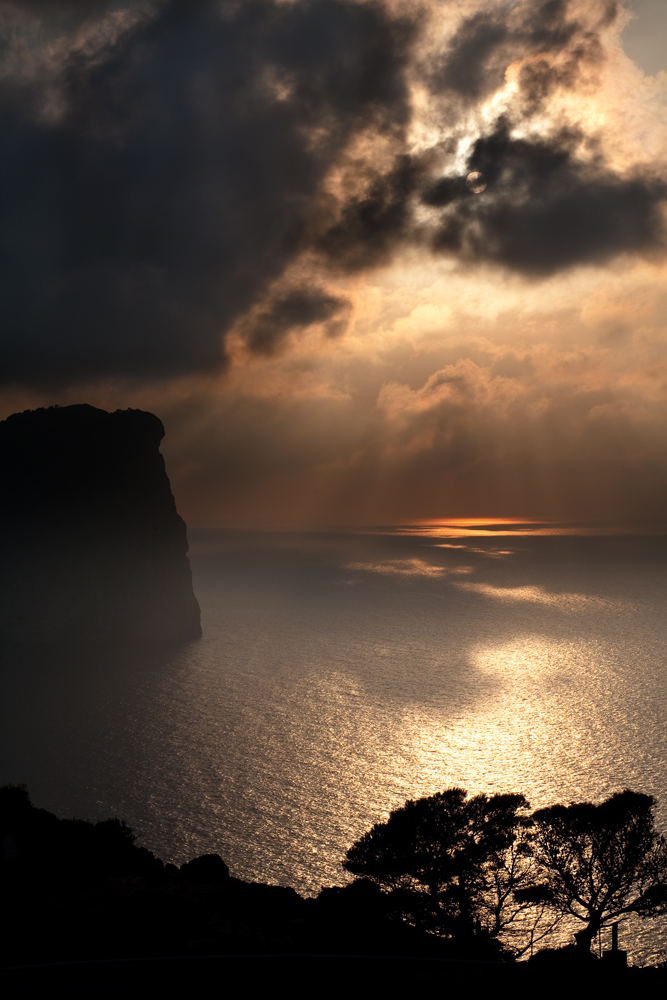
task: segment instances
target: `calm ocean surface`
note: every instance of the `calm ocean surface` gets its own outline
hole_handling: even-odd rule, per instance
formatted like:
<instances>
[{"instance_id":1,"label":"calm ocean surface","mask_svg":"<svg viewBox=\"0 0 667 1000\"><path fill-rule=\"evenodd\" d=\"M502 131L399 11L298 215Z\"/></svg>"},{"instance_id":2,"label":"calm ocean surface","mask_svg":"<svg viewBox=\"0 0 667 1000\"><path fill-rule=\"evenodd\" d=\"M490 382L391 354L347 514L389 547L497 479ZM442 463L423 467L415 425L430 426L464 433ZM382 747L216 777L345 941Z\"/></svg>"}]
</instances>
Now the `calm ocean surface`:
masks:
<instances>
[{"instance_id":1,"label":"calm ocean surface","mask_svg":"<svg viewBox=\"0 0 667 1000\"><path fill-rule=\"evenodd\" d=\"M204 637L186 646L162 650L124 649L11 652L4 659L0 705L0 780L27 783L34 803L63 815L124 817L160 857L178 863L205 852L219 852L237 877L288 884L307 894L345 880L339 863L346 849L359 835L406 800L458 785L475 792L523 791L533 806L601 797L630 786L659 798L658 824L667 831L667 540L664 536L480 534L436 530L401 533L190 533L195 589L202 606ZM667 958L664 921L621 926L621 942L639 963Z\"/></svg>"}]
</instances>

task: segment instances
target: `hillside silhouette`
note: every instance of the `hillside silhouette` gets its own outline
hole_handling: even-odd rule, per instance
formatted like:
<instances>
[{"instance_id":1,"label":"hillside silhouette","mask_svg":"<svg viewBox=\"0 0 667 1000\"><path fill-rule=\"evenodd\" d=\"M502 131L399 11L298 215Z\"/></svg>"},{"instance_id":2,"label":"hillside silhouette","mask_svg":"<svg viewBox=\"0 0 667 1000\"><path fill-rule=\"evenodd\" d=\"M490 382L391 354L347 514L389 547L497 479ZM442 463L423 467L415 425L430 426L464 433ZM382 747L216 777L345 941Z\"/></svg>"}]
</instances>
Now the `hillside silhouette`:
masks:
<instances>
[{"instance_id":1,"label":"hillside silhouette","mask_svg":"<svg viewBox=\"0 0 667 1000\"><path fill-rule=\"evenodd\" d=\"M0 988L52 996L54 988L71 988L72 979L84 995L105 995L102 978L110 995L159 984L164 988L198 989L210 975L242 975L246 983L263 986L293 982L294 976L326 976L331 983L383 984L389 987L446 984L452 989L542 986L548 982L556 991L579 985L607 988L612 982L633 989L657 989L665 985L665 968L627 968L608 951L601 961L580 945L538 952L529 961L515 962L516 955L483 930L450 924L446 937L427 932L397 911L395 899L370 879L360 878L343 887L324 888L316 898L304 899L292 888L245 881L233 877L218 854L205 855L178 866L165 864L137 842L131 829L117 818L94 823L76 819L61 819L32 805L25 786L0 787L0 887L4 901L0 921ZM347 857L360 857L352 848Z\"/></svg>"},{"instance_id":2,"label":"hillside silhouette","mask_svg":"<svg viewBox=\"0 0 667 1000\"><path fill-rule=\"evenodd\" d=\"M0 462L4 471L0 491L0 542L4 556L0 568L0 630L4 640L58 642L190 639L201 635L199 606L193 593L185 523L178 515L159 446L164 434L163 424L155 415L139 410L118 410L112 413L84 404L20 412L0 423Z\"/></svg>"}]
</instances>

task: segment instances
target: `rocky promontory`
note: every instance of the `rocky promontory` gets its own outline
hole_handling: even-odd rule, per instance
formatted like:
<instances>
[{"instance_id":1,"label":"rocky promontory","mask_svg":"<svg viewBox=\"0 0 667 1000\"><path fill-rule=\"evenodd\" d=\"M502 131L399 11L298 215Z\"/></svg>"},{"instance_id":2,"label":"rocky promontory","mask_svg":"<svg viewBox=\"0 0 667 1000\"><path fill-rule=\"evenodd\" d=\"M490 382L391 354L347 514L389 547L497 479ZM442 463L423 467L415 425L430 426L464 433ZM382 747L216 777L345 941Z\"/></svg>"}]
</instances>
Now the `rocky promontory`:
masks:
<instances>
[{"instance_id":1,"label":"rocky promontory","mask_svg":"<svg viewBox=\"0 0 667 1000\"><path fill-rule=\"evenodd\" d=\"M18 412L0 423L0 461L3 474L0 489L0 634L8 641L70 642L189 639L201 635L199 606L193 592L185 523L178 514L159 447L165 431L160 420L152 413L131 409L109 413L87 404Z\"/></svg>"}]
</instances>

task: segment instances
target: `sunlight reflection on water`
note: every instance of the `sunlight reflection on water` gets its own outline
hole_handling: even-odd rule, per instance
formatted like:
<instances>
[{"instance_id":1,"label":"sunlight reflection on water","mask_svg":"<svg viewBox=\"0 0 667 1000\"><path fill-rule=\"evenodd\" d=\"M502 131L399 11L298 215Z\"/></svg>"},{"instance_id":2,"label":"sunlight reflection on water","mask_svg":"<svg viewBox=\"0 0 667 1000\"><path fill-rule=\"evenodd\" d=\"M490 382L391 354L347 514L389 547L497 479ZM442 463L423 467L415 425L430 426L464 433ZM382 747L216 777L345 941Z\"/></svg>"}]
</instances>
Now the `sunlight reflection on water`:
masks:
<instances>
[{"instance_id":1,"label":"sunlight reflection on water","mask_svg":"<svg viewBox=\"0 0 667 1000\"><path fill-rule=\"evenodd\" d=\"M2 780L27 781L36 803L64 814L124 816L159 856L179 862L208 851L220 852L236 876L289 884L306 893L344 880L339 861L355 838L406 800L458 785L474 792L520 791L537 807L559 801L600 798L628 786L660 797L660 823L667 826L667 720L664 541L542 537L517 539L500 558L492 539L444 548L421 536L244 536L220 533L197 538L192 566L203 612L204 638L181 649L151 658L106 653L97 663L86 657L40 670L38 685L28 679L35 666L16 674L3 707ZM663 930L654 925L635 939L635 960L654 959L667 944Z\"/></svg>"}]
</instances>

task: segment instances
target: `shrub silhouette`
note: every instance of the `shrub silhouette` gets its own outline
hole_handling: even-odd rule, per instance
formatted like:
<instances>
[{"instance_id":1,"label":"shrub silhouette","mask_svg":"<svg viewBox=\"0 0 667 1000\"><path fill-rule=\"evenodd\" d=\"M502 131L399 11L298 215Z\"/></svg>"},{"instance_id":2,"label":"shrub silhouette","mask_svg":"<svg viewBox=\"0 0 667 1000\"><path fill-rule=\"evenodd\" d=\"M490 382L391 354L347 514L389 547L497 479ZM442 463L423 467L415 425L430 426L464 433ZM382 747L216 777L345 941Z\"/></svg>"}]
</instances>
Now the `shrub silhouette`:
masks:
<instances>
[{"instance_id":1,"label":"shrub silhouette","mask_svg":"<svg viewBox=\"0 0 667 1000\"><path fill-rule=\"evenodd\" d=\"M136 845L134 833L124 821L114 818L94 823L78 819L60 819L45 810L35 808L32 804L25 786L9 786L0 787L0 840L2 844L4 863L2 870L7 877L24 877L57 879L80 882L132 875L148 875L162 869L162 863L147 849Z\"/></svg>"},{"instance_id":2,"label":"shrub silhouette","mask_svg":"<svg viewBox=\"0 0 667 1000\"><path fill-rule=\"evenodd\" d=\"M217 884L224 883L229 877L229 868L218 854L207 854L193 859L181 866L181 872L192 882L207 884Z\"/></svg>"}]
</instances>

